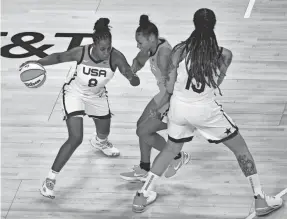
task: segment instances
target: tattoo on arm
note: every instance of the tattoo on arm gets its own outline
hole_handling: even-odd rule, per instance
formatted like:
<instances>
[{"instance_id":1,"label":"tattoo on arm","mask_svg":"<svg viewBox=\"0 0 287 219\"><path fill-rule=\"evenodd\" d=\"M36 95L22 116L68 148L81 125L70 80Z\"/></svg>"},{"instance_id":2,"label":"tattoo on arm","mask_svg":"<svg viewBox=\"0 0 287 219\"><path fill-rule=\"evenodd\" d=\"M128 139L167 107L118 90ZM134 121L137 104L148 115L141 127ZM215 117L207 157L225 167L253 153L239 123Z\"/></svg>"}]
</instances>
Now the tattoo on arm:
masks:
<instances>
[{"instance_id":1,"label":"tattoo on arm","mask_svg":"<svg viewBox=\"0 0 287 219\"><path fill-rule=\"evenodd\" d=\"M127 78L132 86L138 86L140 84L140 80L137 75L133 72L124 55L118 51L117 52L117 66L121 74L126 78Z\"/></svg>"},{"instance_id":2,"label":"tattoo on arm","mask_svg":"<svg viewBox=\"0 0 287 219\"><path fill-rule=\"evenodd\" d=\"M124 71L121 71L121 74L130 81L133 79L134 75L133 70L132 72L131 68L127 67L122 70Z\"/></svg>"},{"instance_id":3,"label":"tattoo on arm","mask_svg":"<svg viewBox=\"0 0 287 219\"><path fill-rule=\"evenodd\" d=\"M173 71L174 71L176 67L172 61L170 61L168 67L168 75Z\"/></svg>"}]
</instances>

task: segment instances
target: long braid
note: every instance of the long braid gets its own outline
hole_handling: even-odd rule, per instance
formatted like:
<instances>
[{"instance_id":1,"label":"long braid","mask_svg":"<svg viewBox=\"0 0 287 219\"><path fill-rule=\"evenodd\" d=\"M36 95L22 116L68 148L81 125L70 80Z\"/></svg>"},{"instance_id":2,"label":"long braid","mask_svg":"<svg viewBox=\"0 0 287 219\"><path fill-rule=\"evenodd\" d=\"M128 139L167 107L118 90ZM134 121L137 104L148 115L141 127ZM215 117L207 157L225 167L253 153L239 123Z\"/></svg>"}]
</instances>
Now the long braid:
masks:
<instances>
[{"instance_id":1,"label":"long braid","mask_svg":"<svg viewBox=\"0 0 287 219\"><path fill-rule=\"evenodd\" d=\"M197 82L197 83L206 84L215 88L218 88L221 95L220 89L214 79L214 73L217 77L218 60L220 52L215 34L213 30L216 22L215 14L209 9L200 9L195 13L194 18L195 29L187 40L180 43L176 45L173 52L180 48L182 49L182 54L185 53L185 59L186 69L188 74L190 78L194 78Z\"/></svg>"}]
</instances>

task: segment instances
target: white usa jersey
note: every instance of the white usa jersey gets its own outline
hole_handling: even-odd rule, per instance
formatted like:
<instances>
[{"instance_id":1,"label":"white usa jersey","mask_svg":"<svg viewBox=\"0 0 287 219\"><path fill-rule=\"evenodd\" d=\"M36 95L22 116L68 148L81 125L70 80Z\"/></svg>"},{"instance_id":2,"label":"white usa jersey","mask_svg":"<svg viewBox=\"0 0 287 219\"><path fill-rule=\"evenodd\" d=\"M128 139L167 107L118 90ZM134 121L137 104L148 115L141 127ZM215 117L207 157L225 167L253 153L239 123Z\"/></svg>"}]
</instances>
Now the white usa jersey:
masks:
<instances>
[{"instance_id":1,"label":"white usa jersey","mask_svg":"<svg viewBox=\"0 0 287 219\"><path fill-rule=\"evenodd\" d=\"M179 99L184 102L210 101L215 99L217 88L214 88L209 82L210 86L207 84L196 83L198 82L193 78L194 79L189 79L188 74L186 68L185 60L184 60L179 63L179 66L177 70L177 79L175 83L174 88L173 95L177 97ZM218 77L214 72L213 77L214 80L217 84ZM219 75L219 69L217 69L217 75Z\"/></svg>"},{"instance_id":2,"label":"white usa jersey","mask_svg":"<svg viewBox=\"0 0 287 219\"><path fill-rule=\"evenodd\" d=\"M105 85L113 78L115 71L111 66L111 57L114 49L112 49L110 57L108 60L100 61L96 61L91 55L92 45L83 46L83 51L81 59L77 65L75 74L72 77L64 86L64 91L67 92L74 93L74 94L86 97L89 96L99 96L106 91Z\"/></svg>"},{"instance_id":3,"label":"white usa jersey","mask_svg":"<svg viewBox=\"0 0 287 219\"><path fill-rule=\"evenodd\" d=\"M158 85L160 91L165 91L165 82L166 78L163 76L161 71L159 67L158 66L158 61L159 52L160 48L165 47L166 47L172 50L172 48L168 41L162 38L159 38L160 42L157 48L155 53L154 54L150 54L149 63L150 61L150 66L151 70L155 77L157 81L157 85Z\"/></svg>"}]
</instances>

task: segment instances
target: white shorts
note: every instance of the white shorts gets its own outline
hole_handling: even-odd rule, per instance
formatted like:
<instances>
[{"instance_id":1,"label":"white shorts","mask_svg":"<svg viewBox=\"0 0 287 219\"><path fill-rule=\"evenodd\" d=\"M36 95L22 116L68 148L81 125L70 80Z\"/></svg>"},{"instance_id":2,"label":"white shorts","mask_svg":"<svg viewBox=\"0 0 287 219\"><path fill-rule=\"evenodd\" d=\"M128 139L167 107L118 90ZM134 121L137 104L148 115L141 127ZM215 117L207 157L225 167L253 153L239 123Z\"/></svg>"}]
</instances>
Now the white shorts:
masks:
<instances>
[{"instance_id":1,"label":"white shorts","mask_svg":"<svg viewBox=\"0 0 287 219\"><path fill-rule=\"evenodd\" d=\"M224 141L232 138L238 134L238 128L229 116L223 111L222 106L217 103L216 101L212 101L207 103L195 102L197 103L189 103L183 102L175 97L177 96L172 96L170 103L170 106L168 114L168 138L172 141L178 143L186 142L191 141L194 136L194 131L196 130L211 143L220 143Z\"/></svg>"},{"instance_id":2,"label":"white shorts","mask_svg":"<svg viewBox=\"0 0 287 219\"><path fill-rule=\"evenodd\" d=\"M90 117L97 119L107 119L111 118L111 114L108 99L107 92L100 96L86 97L84 97L76 93L67 92L63 92L62 105L63 105L64 119L71 118L69 117L76 116L82 116L87 115Z\"/></svg>"}]
</instances>

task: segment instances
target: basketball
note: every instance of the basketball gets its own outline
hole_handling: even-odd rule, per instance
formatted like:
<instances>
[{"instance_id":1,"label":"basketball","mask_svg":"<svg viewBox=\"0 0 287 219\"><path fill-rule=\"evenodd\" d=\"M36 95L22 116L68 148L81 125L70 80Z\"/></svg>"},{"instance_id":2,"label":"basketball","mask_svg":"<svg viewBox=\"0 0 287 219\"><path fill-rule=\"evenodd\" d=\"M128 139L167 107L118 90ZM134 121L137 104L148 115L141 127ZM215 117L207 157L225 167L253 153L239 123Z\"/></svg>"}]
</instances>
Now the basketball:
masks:
<instances>
[{"instance_id":1,"label":"basketball","mask_svg":"<svg viewBox=\"0 0 287 219\"><path fill-rule=\"evenodd\" d=\"M40 64L35 62L31 63L28 63L23 66L20 70L20 78L21 80L27 87L32 88L37 88L43 85L46 79L46 71L44 67Z\"/></svg>"}]
</instances>

